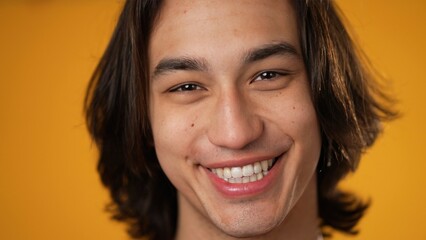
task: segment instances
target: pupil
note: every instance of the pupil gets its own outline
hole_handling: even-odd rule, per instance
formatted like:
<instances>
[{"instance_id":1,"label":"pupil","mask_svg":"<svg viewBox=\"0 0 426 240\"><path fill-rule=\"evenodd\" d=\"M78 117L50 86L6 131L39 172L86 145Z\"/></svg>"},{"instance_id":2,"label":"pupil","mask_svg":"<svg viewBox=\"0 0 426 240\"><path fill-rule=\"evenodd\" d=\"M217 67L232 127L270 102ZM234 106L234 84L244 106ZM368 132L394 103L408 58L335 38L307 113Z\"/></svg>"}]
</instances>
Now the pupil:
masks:
<instances>
[{"instance_id":1,"label":"pupil","mask_svg":"<svg viewBox=\"0 0 426 240\"><path fill-rule=\"evenodd\" d=\"M269 79L275 77L275 73L271 72L266 72L262 73L262 78L267 79Z\"/></svg>"},{"instance_id":2,"label":"pupil","mask_svg":"<svg viewBox=\"0 0 426 240\"><path fill-rule=\"evenodd\" d=\"M195 88L194 84L187 84L183 86L184 90L194 90Z\"/></svg>"}]
</instances>

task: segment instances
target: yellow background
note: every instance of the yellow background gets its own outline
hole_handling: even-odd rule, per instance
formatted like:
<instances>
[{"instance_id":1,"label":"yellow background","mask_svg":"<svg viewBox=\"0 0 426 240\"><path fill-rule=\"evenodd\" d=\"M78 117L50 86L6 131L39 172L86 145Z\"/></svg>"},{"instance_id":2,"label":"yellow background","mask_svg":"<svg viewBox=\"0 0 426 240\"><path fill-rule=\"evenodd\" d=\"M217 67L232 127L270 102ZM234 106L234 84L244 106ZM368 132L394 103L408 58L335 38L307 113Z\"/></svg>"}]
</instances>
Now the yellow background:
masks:
<instances>
[{"instance_id":1,"label":"yellow background","mask_svg":"<svg viewBox=\"0 0 426 240\"><path fill-rule=\"evenodd\" d=\"M0 0L0 239L81 239L127 239L123 225L111 221L102 208L109 200L107 191L101 187L96 171L96 152L87 135L82 112L82 101L88 80L107 42L123 0ZM393 89L400 101L398 108L404 114L402 118L385 126L386 132L363 159L358 172L346 180L343 187L356 191L365 198L372 197L373 205L360 225L361 233L357 239L425 239L426 199L425 187L426 173L425 143L426 131L426 63L426 1L418 0L405 1L395 0L339 0L341 6L350 21L360 43L374 64L385 77L393 81ZM341 234L334 239L349 239Z\"/></svg>"}]
</instances>

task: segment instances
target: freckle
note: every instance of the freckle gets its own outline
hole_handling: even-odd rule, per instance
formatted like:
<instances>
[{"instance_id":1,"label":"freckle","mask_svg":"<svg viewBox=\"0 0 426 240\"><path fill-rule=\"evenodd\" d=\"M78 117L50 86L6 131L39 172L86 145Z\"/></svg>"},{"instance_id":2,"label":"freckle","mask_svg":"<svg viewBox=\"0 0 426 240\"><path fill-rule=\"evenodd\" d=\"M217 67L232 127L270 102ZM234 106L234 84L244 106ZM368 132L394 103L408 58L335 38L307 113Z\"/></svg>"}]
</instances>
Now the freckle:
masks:
<instances>
[{"instance_id":1,"label":"freckle","mask_svg":"<svg viewBox=\"0 0 426 240\"><path fill-rule=\"evenodd\" d=\"M296 122L292 121L290 122L293 124Z\"/></svg>"},{"instance_id":2,"label":"freckle","mask_svg":"<svg viewBox=\"0 0 426 240\"><path fill-rule=\"evenodd\" d=\"M294 105L293 108L294 111L296 109Z\"/></svg>"},{"instance_id":3,"label":"freckle","mask_svg":"<svg viewBox=\"0 0 426 240\"><path fill-rule=\"evenodd\" d=\"M194 127L194 123L193 124L192 122L191 127Z\"/></svg>"},{"instance_id":4,"label":"freckle","mask_svg":"<svg viewBox=\"0 0 426 240\"><path fill-rule=\"evenodd\" d=\"M183 12L185 15L187 12L186 8Z\"/></svg>"}]
</instances>

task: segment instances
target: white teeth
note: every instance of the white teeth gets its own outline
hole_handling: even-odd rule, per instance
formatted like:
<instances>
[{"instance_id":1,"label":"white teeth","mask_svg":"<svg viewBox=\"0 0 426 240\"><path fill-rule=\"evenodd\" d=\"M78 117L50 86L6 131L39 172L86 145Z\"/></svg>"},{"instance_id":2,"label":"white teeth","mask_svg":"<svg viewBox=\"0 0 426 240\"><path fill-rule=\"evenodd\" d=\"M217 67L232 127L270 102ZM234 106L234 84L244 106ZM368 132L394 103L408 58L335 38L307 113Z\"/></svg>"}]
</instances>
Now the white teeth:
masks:
<instances>
[{"instance_id":1,"label":"white teeth","mask_svg":"<svg viewBox=\"0 0 426 240\"><path fill-rule=\"evenodd\" d=\"M242 179L242 183L246 183L250 182L250 177L243 177Z\"/></svg>"},{"instance_id":2,"label":"white teeth","mask_svg":"<svg viewBox=\"0 0 426 240\"><path fill-rule=\"evenodd\" d=\"M221 168L216 169L216 172L215 172L220 178L224 178L224 170Z\"/></svg>"},{"instance_id":3,"label":"white teeth","mask_svg":"<svg viewBox=\"0 0 426 240\"><path fill-rule=\"evenodd\" d=\"M231 169L231 173L233 178L241 178L243 176L242 169L239 167L232 167Z\"/></svg>"},{"instance_id":4,"label":"white teeth","mask_svg":"<svg viewBox=\"0 0 426 240\"><path fill-rule=\"evenodd\" d=\"M230 168L224 168L223 175L224 173L224 178L228 178L228 179L232 177Z\"/></svg>"},{"instance_id":5,"label":"white teeth","mask_svg":"<svg viewBox=\"0 0 426 240\"><path fill-rule=\"evenodd\" d=\"M273 159L268 159L270 160L266 160L252 164L249 164L242 167L231 167L219 168L211 169L211 171L219 177L231 183L247 183L257 181L261 179L268 174L268 170L272 167L273 163Z\"/></svg>"},{"instance_id":6,"label":"white teeth","mask_svg":"<svg viewBox=\"0 0 426 240\"><path fill-rule=\"evenodd\" d=\"M261 166L263 171L267 171L268 169L268 162L269 161L265 160L261 162Z\"/></svg>"},{"instance_id":7,"label":"white teeth","mask_svg":"<svg viewBox=\"0 0 426 240\"><path fill-rule=\"evenodd\" d=\"M254 165L254 173L256 173L256 174L261 172L262 170L261 164L258 162L257 161Z\"/></svg>"},{"instance_id":8,"label":"white teeth","mask_svg":"<svg viewBox=\"0 0 426 240\"><path fill-rule=\"evenodd\" d=\"M253 166L250 164L251 165L247 165L243 167L242 172L243 176L249 176L253 175Z\"/></svg>"}]
</instances>

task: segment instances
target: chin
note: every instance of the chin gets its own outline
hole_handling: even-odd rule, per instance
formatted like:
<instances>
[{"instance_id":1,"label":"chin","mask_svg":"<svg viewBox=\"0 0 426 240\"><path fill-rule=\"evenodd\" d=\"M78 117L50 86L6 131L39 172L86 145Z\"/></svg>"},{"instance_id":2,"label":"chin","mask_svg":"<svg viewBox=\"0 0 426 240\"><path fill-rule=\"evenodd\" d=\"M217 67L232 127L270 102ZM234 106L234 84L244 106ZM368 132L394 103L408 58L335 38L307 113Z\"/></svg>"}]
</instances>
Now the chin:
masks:
<instances>
[{"instance_id":1,"label":"chin","mask_svg":"<svg viewBox=\"0 0 426 240\"><path fill-rule=\"evenodd\" d=\"M258 237L264 235L266 235L272 231L278 229L282 223L287 211L277 211L277 206L265 206L253 204L244 204L244 206L240 206L237 211L236 209L231 207L228 213L221 212L221 213L216 212L215 216L210 216L215 227L221 230L226 235L238 238Z\"/></svg>"},{"instance_id":2,"label":"chin","mask_svg":"<svg viewBox=\"0 0 426 240\"><path fill-rule=\"evenodd\" d=\"M251 223L241 222L230 225L227 225L221 226L221 230L227 235L237 238L242 238L259 237L267 234L278 227L280 223L279 222L263 221L255 221Z\"/></svg>"}]
</instances>

